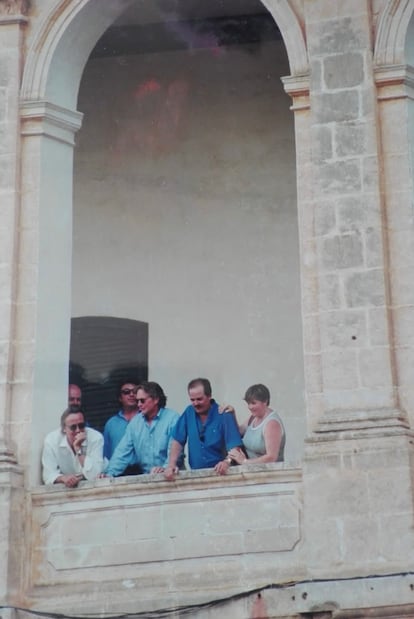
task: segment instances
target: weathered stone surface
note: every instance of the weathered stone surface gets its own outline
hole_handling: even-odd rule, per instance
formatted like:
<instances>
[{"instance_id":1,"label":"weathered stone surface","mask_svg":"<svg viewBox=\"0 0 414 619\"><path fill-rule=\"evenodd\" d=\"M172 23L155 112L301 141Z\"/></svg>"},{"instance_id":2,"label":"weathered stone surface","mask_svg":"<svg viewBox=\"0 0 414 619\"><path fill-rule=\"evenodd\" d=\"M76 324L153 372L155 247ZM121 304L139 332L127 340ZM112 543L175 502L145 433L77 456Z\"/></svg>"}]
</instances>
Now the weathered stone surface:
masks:
<instances>
[{"instance_id":1,"label":"weathered stone surface","mask_svg":"<svg viewBox=\"0 0 414 619\"><path fill-rule=\"evenodd\" d=\"M378 202L377 196L362 194L353 194L355 195L340 197L337 201L338 229L342 232L353 230L361 230L368 227L375 227L379 225L380 219L380 208Z\"/></svg>"},{"instance_id":2,"label":"weathered stone surface","mask_svg":"<svg viewBox=\"0 0 414 619\"><path fill-rule=\"evenodd\" d=\"M346 277L345 284L346 302L349 307L369 306L374 306L385 305L384 284L383 274L381 270L374 269L365 272L355 273Z\"/></svg>"},{"instance_id":3,"label":"weathered stone surface","mask_svg":"<svg viewBox=\"0 0 414 619\"><path fill-rule=\"evenodd\" d=\"M7 117L7 99L8 91L6 87L0 87L0 123L4 123Z\"/></svg>"},{"instance_id":4,"label":"weathered stone surface","mask_svg":"<svg viewBox=\"0 0 414 619\"><path fill-rule=\"evenodd\" d=\"M322 310L326 310L338 308L343 305L341 291L340 280L338 274L321 274L319 281L319 290L320 306Z\"/></svg>"},{"instance_id":5,"label":"weathered stone surface","mask_svg":"<svg viewBox=\"0 0 414 619\"><path fill-rule=\"evenodd\" d=\"M357 352L352 350L344 350L340 349L336 350L325 351L322 358L324 390L328 391L332 390L357 389L359 385L357 361Z\"/></svg>"},{"instance_id":6,"label":"weathered stone surface","mask_svg":"<svg viewBox=\"0 0 414 619\"><path fill-rule=\"evenodd\" d=\"M356 310L340 311L325 312L321 314L321 335L322 345L323 349L332 347L349 348L353 349L363 347L367 345L367 329L365 312Z\"/></svg>"},{"instance_id":7,"label":"weathered stone surface","mask_svg":"<svg viewBox=\"0 0 414 619\"><path fill-rule=\"evenodd\" d=\"M362 24L357 22L360 5L354 14L355 18L345 17L342 19L336 19L318 20L314 22L313 35L310 42L312 51L316 56L330 55L332 53L338 53L355 52L356 49L364 48L367 42L367 34L364 32ZM337 11L336 2L333 2L333 8L335 17L337 17ZM318 9L318 16L320 14Z\"/></svg>"},{"instance_id":8,"label":"weathered stone surface","mask_svg":"<svg viewBox=\"0 0 414 619\"><path fill-rule=\"evenodd\" d=\"M351 193L362 189L360 162L354 159L321 164L319 171L319 176L320 190L323 196L327 194L332 195L344 193Z\"/></svg>"},{"instance_id":9,"label":"weathered stone surface","mask_svg":"<svg viewBox=\"0 0 414 619\"><path fill-rule=\"evenodd\" d=\"M382 387L391 383L391 365L390 352L388 347L379 348L377 347L372 349L360 350L358 358L361 383L362 386L371 388Z\"/></svg>"},{"instance_id":10,"label":"weathered stone surface","mask_svg":"<svg viewBox=\"0 0 414 619\"><path fill-rule=\"evenodd\" d=\"M10 15L27 14L30 4L30 0L0 0L0 15Z\"/></svg>"},{"instance_id":11,"label":"weathered stone surface","mask_svg":"<svg viewBox=\"0 0 414 619\"><path fill-rule=\"evenodd\" d=\"M321 200L314 206L315 214L315 235L322 236L334 231L336 228L336 216L335 201L334 199L328 200Z\"/></svg>"},{"instance_id":12,"label":"weathered stone surface","mask_svg":"<svg viewBox=\"0 0 414 619\"><path fill-rule=\"evenodd\" d=\"M363 262L363 246L361 236L357 233L350 233L346 235L336 236L330 238L326 238L321 241L321 261L324 269L329 270L343 269L362 266Z\"/></svg>"},{"instance_id":13,"label":"weathered stone surface","mask_svg":"<svg viewBox=\"0 0 414 619\"><path fill-rule=\"evenodd\" d=\"M346 122L342 123L337 123L335 127L335 150L338 157L362 155L366 152L366 127L364 124L356 122Z\"/></svg>"},{"instance_id":14,"label":"weathered stone surface","mask_svg":"<svg viewBox=\"0 0 414 619\"><path fill-rule=\"evenodd\" d=\"M332 159L333 152L332 137L332 131L330 127L325 125L316 125L312 128L313 146L313 150L316 161L321 163L327 160Z\"/></svg>"},{"instance_id":15,"label":"weathered stone surface","mask_svg":"<svg viewBox=\"0 0 414 619\"><path fill-rule=\"evenodd\" d=\"M190 560L213 557L218 561L248 553L267 553L292 552L301 537L299 520L300 508L300 487L278 464L256 468L257 473L245 471L246 478L232 475L211 485L211 471L200 471L199 475L180 474L180 481L173 486L160 482L153 476L142 476L133 493L131 484L114 484L107 480L85 486L87 502L78 497L69 511L67 501L67 492L59 492L58 488L39 490L34 498L36 504L32 522L34 529L36 568L32 575L32 585L47 584L51 577L55 582L70 583L77 570L81 569L85 578L95 580L96 568L117 571L117 565L124 570L129 567L152 564L154 574L161 569L173 570L174 561L180 560L182 574L188 564L189 576L192 570ZM279 488L271 482L275 472L275 465L280 470L275 474L285 480ZM96 526L90 528L91 516L98 506ZM257 511L257 501L261 502L261 510ZM119 498L112 497L114 490ZM253 483L246 482L249 477Z\"/></svg>"},{"instance_id":16,"label":"weathered stone surface","mask_svg":"<svg viewBox=\"0 0 414 619\"><path fill-rule=\"evenodd\" d=\"M350 121L356 121L359 117L359 93L355 90L348 90L344 89L340 92L315 94L313 98L313 109L315 116L316 123L324 123Z\"/></svg>"},{"instance_id":17,"label":"weathered stone surface","mask_svg":"<svg viewBox=\"0 0 414 619\"><path fill-rule=\"evenodd\" d=\"M372 228L367 228L365 235L365 241L366 263L368 267L380 267L383 263L384 257L383 238L381 230Z\"/></svg>"},{"instance_id":18,"label":"weathered stone surface","mask_svg":"<svg viewBox=\"0 0 414 619\"><path fill-rule=\"evenodd\" d=\"M356 87L363 83L365 75L364 72L364 58L363 53L348 52L343 54L330 56L326 57L323 62L323 71L326 88L330 90L337 89L343 89L349 87Z\"/></svg>"}]
</instances>

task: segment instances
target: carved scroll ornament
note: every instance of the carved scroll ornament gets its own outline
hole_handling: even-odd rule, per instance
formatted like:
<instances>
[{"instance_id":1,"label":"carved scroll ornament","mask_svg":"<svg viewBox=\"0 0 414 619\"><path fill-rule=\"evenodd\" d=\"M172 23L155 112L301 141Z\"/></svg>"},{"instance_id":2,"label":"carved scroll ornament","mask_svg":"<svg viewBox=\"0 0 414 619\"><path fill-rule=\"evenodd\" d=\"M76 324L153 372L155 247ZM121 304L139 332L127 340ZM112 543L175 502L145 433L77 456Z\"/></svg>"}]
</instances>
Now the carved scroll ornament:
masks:
<instances>
[{"instance_id":1,"label":"carved scroll ornament","mask_svg":"<svg viewBox=\"0 0 414 619\"><path fill-rule=\"evenodd\" d=\"M30 4L30 0L0 0L0 15L27 15L29 8Z\"/></svg>"}]
</instances>

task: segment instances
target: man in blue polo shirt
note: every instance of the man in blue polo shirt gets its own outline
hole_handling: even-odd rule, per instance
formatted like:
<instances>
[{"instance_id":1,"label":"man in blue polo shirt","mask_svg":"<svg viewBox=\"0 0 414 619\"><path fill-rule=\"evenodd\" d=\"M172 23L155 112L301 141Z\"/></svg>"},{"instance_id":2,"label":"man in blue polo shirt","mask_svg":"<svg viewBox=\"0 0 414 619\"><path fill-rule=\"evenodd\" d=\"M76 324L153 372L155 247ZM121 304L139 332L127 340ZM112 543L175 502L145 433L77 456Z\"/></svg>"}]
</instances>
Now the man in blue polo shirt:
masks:
<instances>
[{"instance_id":1,"label":"man in blue polo shirt","mask_svg":"<svg viewBox=\"0 0 414 619\"><path fill-rule=\"evenodd\" d=\"M134 464L140 466L140 473L161 473L168 462L173 430L179 417L178 413L166 407L167 398L160 385L152 381L147 381L140 384L137 393L137 400L139 411L129 423L123 437L117 446L102 476L120 476L126 468Z\"/></svg>"},{"instance_id":2,"label":"man in blue polo shirt","mask_svg":"<svg viewBox=\"0 0 414 619\"><path fill-rule=\"evenodd\" d=\"M169 462L164 472L164 477L171 482L178 471L177 462L187 441L188 445L189 463L192 469L209 468L214 468L215 472L222 475L226 473L231 463L231 459L227 457L227 452L234 447L242 445L242 440L233 414L219 414L218 405L212 397L212 391L210 381L204 378L195 378L188 384L188 392L191 403L186 409L178 421L173 432L173 440L171 445Z\"/></svg>"},{"instance_id":3,"label":"man in blue polo shirt","mask_svg":"<svg viewBox=\"0 0 414 619\"><path fill-rule=\"evenodd\" d=\"M139 410L137 400L137 384L131 381L125 379L118 384L118 398L121 408L117 413L108 419L104 427L104 457L110 460L117 446L123 437L128 426L131 420L138 414ZM132 475L139 474L141 469L136 465L132 465L124 470L123 475Z\"/></svg>"}]
</instances>

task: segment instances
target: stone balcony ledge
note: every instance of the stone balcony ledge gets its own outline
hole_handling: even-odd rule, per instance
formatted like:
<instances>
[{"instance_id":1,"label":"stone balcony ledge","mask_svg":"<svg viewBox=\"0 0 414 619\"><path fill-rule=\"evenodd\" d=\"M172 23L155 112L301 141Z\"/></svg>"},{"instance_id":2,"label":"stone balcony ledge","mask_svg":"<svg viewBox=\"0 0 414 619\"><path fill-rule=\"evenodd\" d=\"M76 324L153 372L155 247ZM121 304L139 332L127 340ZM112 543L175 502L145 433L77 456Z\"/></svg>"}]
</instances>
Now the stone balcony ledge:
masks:
<instances>
[{"instance_id":1,"label":"stone balcony ledge","mask_svg":"<svg viewBox=\"0 0 414 619\"><path fill-rule=\"evenodd\" d=\"M126 581L131 589L131 605L146 598L153 600L161 596L167 606L178 595L192 598L195 591L203 600L219 593L230 570L235 571L234 591L244 590L246 577L252 587L261 586L265 574L266 581L274 582L297 575L300 560L302 532L302 471L298 466L288 463L234 466L226 476L217 476L211 469L180 472L176 481L167 483L160 474L98 479L93 482L82 482L77 489L68 489L60 485L35 487L31 493L31 551L29 585L30 596L42 609L52 608L57 599L65 599L68 607L81 613L105 599L109 611L118 609ZM200 582L200 573L209 575Z\"/></svg>"},{"instance_id":2,"label":"stone balcony ledge","mask_svg":"<svg viewBox=\"0 0 414 619\"><path fill-rule=\"evenodd\" d=\"M72 502L78 494L82 498L89 494L97 496L107 493L126 494L132 493L134 494L154 492L159 493L173 492L191 489L204 489L222 487L231 487L242 483L246 485L265 484L283 484L302 481L302 470L299 463L278 463L258 464L234 466L230 468L227 474L223 476L215 474L212 469L186 470L180 471L174 482L167 482L161 474L144 474L133 476L124 476L103 478L92 481L82 481L77 488L70 489L61 484L38 486L32 489L32 500L35 504L49 500L55 501L59 495L69 495Z\"/></svg>"}]
</instances>

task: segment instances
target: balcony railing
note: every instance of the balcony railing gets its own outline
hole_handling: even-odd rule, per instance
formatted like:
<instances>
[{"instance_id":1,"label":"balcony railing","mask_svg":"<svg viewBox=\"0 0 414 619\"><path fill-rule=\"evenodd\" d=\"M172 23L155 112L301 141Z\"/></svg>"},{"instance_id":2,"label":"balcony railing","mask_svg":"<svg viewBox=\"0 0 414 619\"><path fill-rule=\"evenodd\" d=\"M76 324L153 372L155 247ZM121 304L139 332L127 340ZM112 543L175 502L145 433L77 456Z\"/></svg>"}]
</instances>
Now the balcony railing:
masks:
<instances>
[{"instance_id":1,"label":"balcony railing","mask_svg":"<svg viewBox=\"0 0 414 619\"><path fill-rule=\"evenodd\" d=\"M28 602L31 607L76 614L117 614L183 606L224 597L282 581L301 578L304 573L301 551L302 475L299 467L282 463L232 468L226 476L218 476L207 470L180 473L175 482L166 482L161 475L143 475L135 477L108 478L82 483L73 491L60 485L36 487L32 492L31 542L28 581Z\"/></svg>"}]
</instances>

